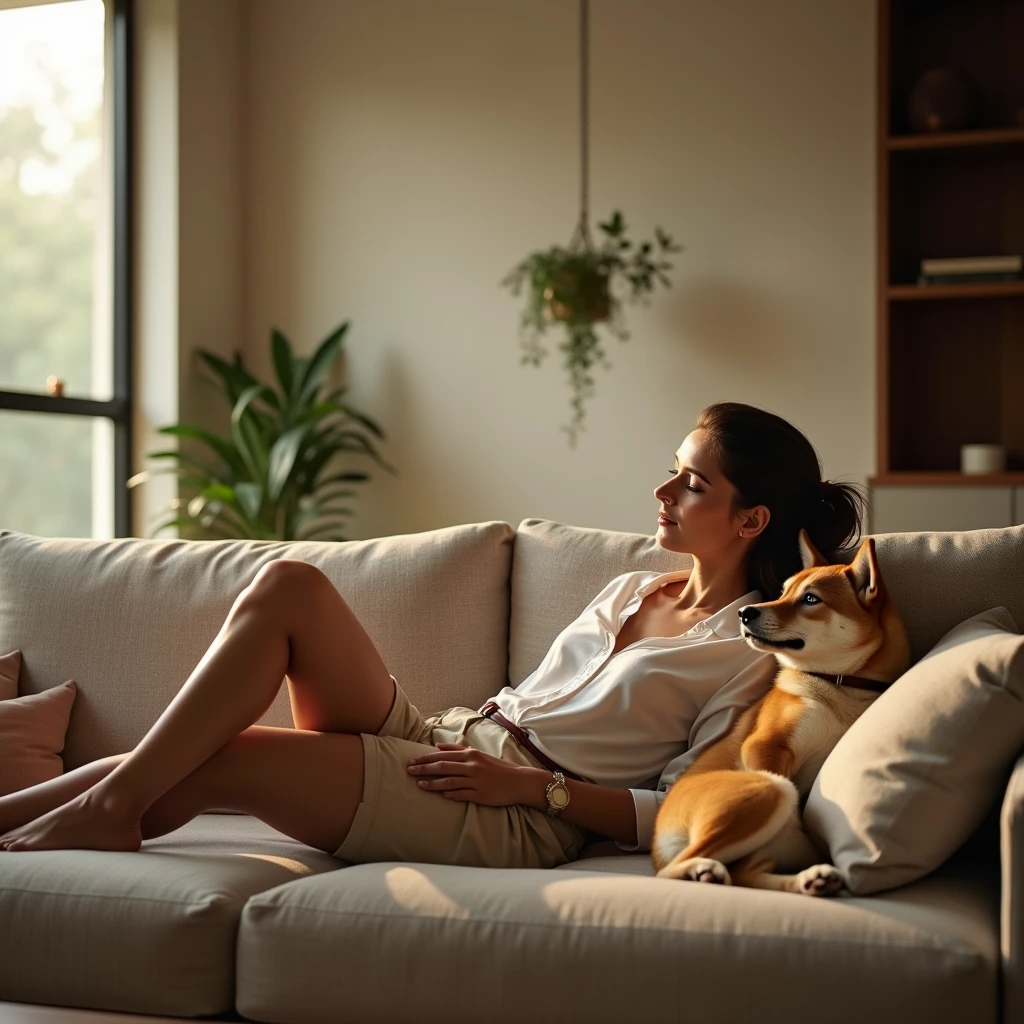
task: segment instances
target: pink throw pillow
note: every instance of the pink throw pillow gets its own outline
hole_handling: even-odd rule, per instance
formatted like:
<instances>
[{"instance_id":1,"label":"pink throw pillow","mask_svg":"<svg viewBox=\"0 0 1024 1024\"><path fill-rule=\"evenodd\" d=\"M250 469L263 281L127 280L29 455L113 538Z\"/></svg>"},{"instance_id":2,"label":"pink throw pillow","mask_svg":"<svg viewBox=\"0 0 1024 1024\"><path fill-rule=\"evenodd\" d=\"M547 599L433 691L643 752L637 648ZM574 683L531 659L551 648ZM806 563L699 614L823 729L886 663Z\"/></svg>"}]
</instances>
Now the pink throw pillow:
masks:
<instances>
[{"instance_id":1,"label":"pink throw pillow","mask_svg":"<svg viewBox=\"0 0 1024 1024\"><path fill-rule=\"evenodd\" d=\"M16 650L8 654L0 657L0 701L17 697L17 690L22 659L20 650Z\"/></svg>"},{"instance_id":2,"label":"pink throw pillow","mask_svg":"<svg viewBox=\"0 0 1024 1024\"><path fill-rule=\"evenodd\" d=\"M0 657L0 797L61 776L64 769L59 753L63 749L71 711L77 692L77 684L72 680L36 694L16 697L21 660L20 651Z\"/></svg>"}]
</instances>

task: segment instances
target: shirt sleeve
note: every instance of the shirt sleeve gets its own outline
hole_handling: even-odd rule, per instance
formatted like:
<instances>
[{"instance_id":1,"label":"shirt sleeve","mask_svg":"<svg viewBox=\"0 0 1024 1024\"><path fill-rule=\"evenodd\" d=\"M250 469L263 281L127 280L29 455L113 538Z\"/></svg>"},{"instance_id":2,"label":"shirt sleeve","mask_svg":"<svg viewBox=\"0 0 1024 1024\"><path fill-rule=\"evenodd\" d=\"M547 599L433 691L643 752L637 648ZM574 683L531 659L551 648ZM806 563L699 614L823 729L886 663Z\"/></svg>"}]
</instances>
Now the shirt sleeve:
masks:
<instances>
[{"instance_id":1,"label":"shirt sleeve","mask_svg":"<svg viewBox=\"0 0 1024 1024\"><path fill-rule=\"evenodd\" d=\"M758 657L738 672L708 700L695 720L690 731L688 749L668 763L662 772L655 789L637 788L629 790L633 797L636 815L637 845L631 846L616 840L616 846L627 852L650 851L656 816L671 786L705 750L726 735L743 712L770 690L777 668L774 656L765 654Z\"/></svg>"}]
</instances>

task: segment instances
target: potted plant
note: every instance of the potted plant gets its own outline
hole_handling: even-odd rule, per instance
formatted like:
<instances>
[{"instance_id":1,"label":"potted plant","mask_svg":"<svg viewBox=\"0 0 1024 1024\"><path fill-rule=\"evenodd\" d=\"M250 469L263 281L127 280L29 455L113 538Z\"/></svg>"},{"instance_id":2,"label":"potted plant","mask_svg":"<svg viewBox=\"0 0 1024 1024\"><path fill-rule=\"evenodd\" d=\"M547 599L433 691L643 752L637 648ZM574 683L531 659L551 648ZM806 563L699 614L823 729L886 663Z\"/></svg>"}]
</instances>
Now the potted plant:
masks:
<instances>
[{"instance_id":1,"label":"potted plant","mask_svg":"<svg viewBox=\"0 0 1024 1024\"><path fill-rule=\"evenodd\" d=\"M526 304L520 319L520 336L524 353L519 363L539 366L548 351L541 346L541 336L550 328L564 329L565 339L558 345L564 356L563 365L569 375L574 415L566 430L574 447L584 419L583 401L592 395L594 381L589 372L595 362L609 368L595 325L606 322L609 331L623 342L629 338L622 315L622 297L636 303L654 290L656 281L668 287L672 285L665 273L673 265L664 257L681 250L667 233L656 227L654 242L646 241L636 245L626 237L626 226L620 211L615 211L609 221L598 224L605 237L598 248L590 242L584 209L577 232L568 248L557 246L530 254L500 283L518 297L526 286Z\"/></svg>"},{"instance_id":2,"label":"potted plant","mask_svg":"<svg viewBox=\"0 0 1024 1024\"><path fill-rule=\"evenodd\" d=\"M368 435L384 440L384 431L368 416L340 400L347 388L340 387L321 397L322 382L338 356L349 324L347 320L328 336L308 359L295 355L287 338L276 329L271 332L271 354L280 391L258 380L244 366L239 352L231 364L203 349L198 353L217 378L200 377L219 391L231 406L230 430L226 437L197 426L179 424L162 427L157 431L205 446L205 452L164 450L147 453L149 459L174 461L174 466L139 473L126 482L130 489L161 473L174 473L184 487L196 492L192 499L174 498L166 506L172 517L158 525L150 536L169 526L183 527L190 539L233 538L292 540L322 539L347 540L338 530L352 509L337 503L358 494L349 485L371 479L363 472L328 473L327 466L335 455L345 451L370 456L387 471L396 471L381 459Z\"/></svg>"}]
</instances>

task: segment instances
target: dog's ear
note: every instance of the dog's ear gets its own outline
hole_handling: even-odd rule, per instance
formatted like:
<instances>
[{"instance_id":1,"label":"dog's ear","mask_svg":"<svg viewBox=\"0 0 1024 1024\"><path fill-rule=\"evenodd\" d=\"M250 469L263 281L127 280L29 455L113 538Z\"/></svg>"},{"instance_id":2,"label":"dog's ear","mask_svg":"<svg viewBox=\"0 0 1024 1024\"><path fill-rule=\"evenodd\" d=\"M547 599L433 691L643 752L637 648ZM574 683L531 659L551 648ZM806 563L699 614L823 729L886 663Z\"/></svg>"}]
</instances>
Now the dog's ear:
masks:
<instances>
[{"instance_id":1,"label":"dog's ear","mask_svg":"<svg viewBox=\"0 0 1024 1024\"><path fill-rule=\"evenodd\" d=\"M873 538L869 537L863 540L857 553L848 570L852 578L852 582L860 600L865 605L871 605L878 597L880 588L880 575Z\"/></svg>"},{"instance_id":2,"label":"dog's ear","mask_svg":"<svg viewBox=\"0 0 1024 1024\"><path fill-rule=\"evenodd\" d=\"M798 541L802 564L803 569L808 569L813 567L824 566L829 563L816 548L811 541L805 529L801 529L799 535Z\"/></svg>"}]
</instances>

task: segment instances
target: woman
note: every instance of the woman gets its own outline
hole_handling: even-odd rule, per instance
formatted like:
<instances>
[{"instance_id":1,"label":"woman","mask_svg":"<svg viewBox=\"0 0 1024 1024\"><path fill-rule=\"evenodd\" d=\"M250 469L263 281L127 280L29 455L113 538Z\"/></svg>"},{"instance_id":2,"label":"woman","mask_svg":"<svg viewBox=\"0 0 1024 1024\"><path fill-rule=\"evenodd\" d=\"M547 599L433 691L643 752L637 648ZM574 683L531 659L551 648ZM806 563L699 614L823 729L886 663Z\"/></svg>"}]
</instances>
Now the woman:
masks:
<instances>
[{"instance_id":1,"label":"woman","mask_svg":"<svg viewBox=\"0 0 1024 1024\"><path fill-rule=\"evenodd\" d=\"M751 650L739 636L738 611L743 605L778 596L784 579L800 568L796 534L805 526L818 549L830 556L860 533L862 497L850 486L821 481L818 455L801 432L777 416L749 406L727 403L707 407L677 452L670 478L653 492L662 505L657 534L661 547L693 556L692 570L627 572L613 579L556 639L539 667L516 688L506 687L479 712L458 706L424 720L387 668L350 609L319 568L286 558L265 564L236 600L216 638L184 685L133 751L92 762L49 782L0 798L0 848L11 851L59 848L138 850L141 841L174 830L205 809L228 808L248 812L295 839L351 862L399 859L491 866L548 867L573 860L591 833L614 839L623 850L649 850L657 806L679 773L771 685L775 659ZM295 729L255 727L287 674ZM512 734L526 731L524 747Z\"/></svg>"}]
</instances>

